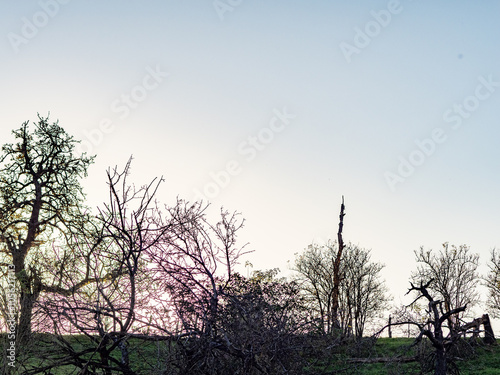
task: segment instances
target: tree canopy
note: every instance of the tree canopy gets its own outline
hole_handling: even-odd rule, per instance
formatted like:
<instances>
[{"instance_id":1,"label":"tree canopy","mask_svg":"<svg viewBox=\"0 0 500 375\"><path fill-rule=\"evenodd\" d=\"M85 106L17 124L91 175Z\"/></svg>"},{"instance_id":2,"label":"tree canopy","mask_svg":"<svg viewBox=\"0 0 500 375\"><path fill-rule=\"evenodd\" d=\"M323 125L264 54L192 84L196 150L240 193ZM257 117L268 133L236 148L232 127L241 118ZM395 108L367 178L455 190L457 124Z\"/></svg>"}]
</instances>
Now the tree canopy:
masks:
<instances>
[{"instance_id":1,"label":"tree canopy","mask_svg":"<svg viewBox=\"0 0 500 375\"><path fill-rule=\"evenodd\" d=\"M77 141L72 137L56 122L50 123L48 119L40 116L31 131L28 122L23 123L19 129L12 131L17 143L8 143L3 146L0 161L0 247L3 265L14 264L16 277L20 285L20 309L19 334L21 339L31 331L31 316L34 303L42 291L53 288L58 281L45 279L45 269L39 266L46 257L50 257L52 243L58 237L69 243L73 240L72 234L80 231L87 221L84 206L84 196L80 182L87 174L87 169L94 159L85 155L75 155L74 151Z\"/></svg>"}]
</instances>

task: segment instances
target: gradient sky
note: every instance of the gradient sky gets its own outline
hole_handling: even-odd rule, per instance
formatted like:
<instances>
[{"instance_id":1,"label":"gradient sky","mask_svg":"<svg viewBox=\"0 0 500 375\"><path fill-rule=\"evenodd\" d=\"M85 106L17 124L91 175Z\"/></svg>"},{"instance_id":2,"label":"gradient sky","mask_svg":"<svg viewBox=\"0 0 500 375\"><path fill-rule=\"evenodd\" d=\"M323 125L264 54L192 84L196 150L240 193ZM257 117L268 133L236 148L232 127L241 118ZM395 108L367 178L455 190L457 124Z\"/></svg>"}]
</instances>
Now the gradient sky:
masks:
<instances>
[{"instance_id":1,"label":"gradient sky","mask_svg":"<svg viewBox=\"0 0 500 375\"><path fill-rule=\"evenodd\" d=\"M345 195L346 210L344 240L372 250L372 259L386 264L383 274L397 303L408 287L408 275L415 267L413 251L422 246L439 250L442 243L467 244L481 256L483 273L491 248L500 246L500 147L500 29L498 1L397 1L215 0L123 1L39 0L0 2L0 121L0 142L11 141L10 131L40 113L56 120L71 134L84 141L82 149L98 156L84 185L91 207L106 200L105 169L115 165L123 166L130 155L134 156L132 180L140 184L162 174L166 180L158 196L165 203L173 203L177 196L191 200L204 190L215 212L220 206L241 212L247 223L239 238L256 252L246 257L258 270L279 267L287 275L287 263L313 241L321 243L336 236L341 196Z\"/></svg>"}]
</instances>

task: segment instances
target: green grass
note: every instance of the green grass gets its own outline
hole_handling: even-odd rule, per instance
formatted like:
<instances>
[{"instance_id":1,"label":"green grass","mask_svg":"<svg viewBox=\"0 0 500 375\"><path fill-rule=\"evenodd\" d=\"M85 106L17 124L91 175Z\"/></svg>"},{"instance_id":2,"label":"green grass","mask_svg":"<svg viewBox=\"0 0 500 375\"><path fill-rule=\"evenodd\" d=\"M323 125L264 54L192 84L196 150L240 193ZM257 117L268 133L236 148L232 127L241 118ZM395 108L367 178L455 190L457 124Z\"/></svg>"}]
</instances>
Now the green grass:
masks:
<instances>
[{"instance_id":1,"label":"green grass","mask_svg":"<svg viewBox=\"0 0 500 375\"><path fill-rule=\"evenodd\" d=\"M409 349L414 340L410 338L380 338L373 347L366 348L357 355L354 353L344 350L339 351L332 356L333 361L323 360L323 366L316 365L309 368L310 373L319 373L320 370L324 370L334 373L356 374L363 375L397 375L395 374L416 375L421 374L421 367L419 362L413 362L403 363L397 359L417 356L418 352L425 349L433 351L428 342L424 342L420 348L414 347ZM497 346L487 346L481 345L473 346L473 351L471 351L469 345L467 352L470 357L466 358L463 354L461 359L456 360L456 364L459 370L461 375L500 375L500 341L497 340ZM383 363L352 363L353 360L360 359L374 359L376 358L391 358L394 360ZM325 366L326 362L330 365Z\"/></svg>"},{"instance_id":2,"label":"green grass","mask_svg":"<svg viewBox=\"0 0 500 375\"><path fill-rule=\"evenodd\" d=\"M329 358L326 358L318 364L308 369L312 373L318 373L321 371L334 372L349 374L372 375L391 374L417 374L421 371L418 363L402 363L397 359L401 358L414 357L416 353L415 349L409 349L414 340L405 338L381 338L376 341L375 346L368 338L361 343L348 345L344 347L337 348L335 353ZM378 358L390 358L390 361L385 363L364 363L355 361L369 360L373 360ZM328 366L324 367L327 362Z\"/></svg>"},{"instance_id":3,"label":"green grass","mask_svg":"<svg viewBox=\"0 0 500 375\"><path fill-rule=\"evenodd\" d=\"M414 357L420 349L414 347L410 349L413 339L403 338L379 338L374 345L367 340L361 344L334 348L327 358L311 359L311 365L308 369L310 373L318 373L322 370L333 372L338 371L347 374L374 375L420 374L420 366L419 362L401 363L398 358ZM465 358L456 362L462 375L500 375L500 342L495 346L474 346L474 355L465 359L467 353L471 353L469 349L462 350L458 355ZM147 342L132 339L129 344L130 360L133 370L140 374L155 374L155 366L160 366L166 347L165 342ZM36 367L47 363L48 358L47 353L56 354L54 340L49 336L39 336L33 343L30 356L25 362L28 367ZM90 346L88 338L81 336L69 336L65 338L76 351ZM50 373L56 375L69 375L78 373L76 366L65 366ZM390 358L394 360L384 363L356 363L355 361L362 359L374 359L376 358ZM119 358L120 353L116 350L115 358ZM18 367L17 375L24 372Z\"/></svg>"},{"instance_id":4,"label":"green grass","mask_svg":"<svg viewBox=\"0 0 500 375\"><path fill-rule=\"evenodd\" d=\"M459 363L459 367L462 375L496 375L500 374L500 343L497 339L497 345L492 347L482 347L477 350L478 354L477 358L470 359L470 360Z\"/></svg>"},{"instance_id":5,"label":"green grass","mask_svg":"<svg viewBox=\"0 0 500 375\"><path fill-rule=\"evenodd\" d=\"M59 358L63 358L66 354L60 348L60 342L56 343L52 335L39 334L30 344L26 356L16 355L16 372L13 374L23 374L25 369L42 368L48 364ZM162 354L165 350L166 342L158 342L130 339L128 348L130 357L130 363L133 370L139 374L149 375L154 373L155 367L162 362ZM64 336L64 338L76 353L86 348L95 348L97 344L91 343L90 339L85 336L80 335ZM57 375L70 375L78 373L78 367L74 365L65 365L53 370L50 374ZM98 360L100 356L96 353L88 353L83 358ZM111 354L115 359L120 360L121 352L117 349ZM4 358L0 357L0 373L3 365ZM5 339L2 338L1 342L5 345Z\"/></svg>"}]
</instances>

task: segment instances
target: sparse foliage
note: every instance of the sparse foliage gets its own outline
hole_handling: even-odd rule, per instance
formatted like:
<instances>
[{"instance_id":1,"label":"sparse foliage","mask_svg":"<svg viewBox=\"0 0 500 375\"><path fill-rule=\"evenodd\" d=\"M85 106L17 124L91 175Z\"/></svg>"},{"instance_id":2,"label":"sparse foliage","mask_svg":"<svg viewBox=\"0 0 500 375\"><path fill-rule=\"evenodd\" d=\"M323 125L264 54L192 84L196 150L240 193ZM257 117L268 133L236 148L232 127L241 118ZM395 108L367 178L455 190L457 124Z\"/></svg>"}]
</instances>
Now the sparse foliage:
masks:
<instances>
[{"instance_id":1,"label":"sparse foliage","mask_svg":"<svg viewBox=\"0 0 500 375\"><path fill-rule=\"evenodd\" d=\"M376 316L386 307L389 300L385 284L380 275L383 265L371 261L370 251L348 243L344 249L340 264L340 280L338 318L342 331L345 335L354 334L360 338L363 334L366 323ZM334 263L337 253L337 244L330 242L325 246L311 245L301 254L296 257L294 270L298 273L298 278L312 308L320 322L320 329L327 334L332 334L334 330L332 298L334 285Z\"/></svg>"},{"instance_id":2,"label":"sparse foliage","mask_svg":"<svg viewBox=\"0 0 500 375\"><path fill-rule=\"evenodd\" d=\"M469 247L465 245L455 246L444 242L442 250L438 252L431 250L426 250L422 247L415 254L418 265L417 271L413 273L411 278L413 283L417 284L422 281L433 280L427 287L429 291L438 298L443 301L443 309L447 312L460 307L466 305L471 309L479 302L479 295L476 288L480 280L478 272L479 256L471 252ZM450 325L457 325L460 317L464 316L465 311L460 314L456 314L450 315Z\"/></svg>"},{"instance_id":3,"label":"sparse foliage","mask_svg":"<svg viewBox=\"0 0 500 375\"><path fill-rule=\"evenodd\" d=\"M33 306L43 292L70 293L58 287L67 275L66 269L71 269L74 260L71 248L67 247L59 259L55 259L53 250L55 246L67 246L73 242L73 234L81 231L90 220L83 207L83 195L79 180L87 175L87 167L94 161L92 157L74 155L76 141L70 136L56 123L49 124L48 118L39 117L38 122L34 124L34 130L30 130L28 122L23 123L21 127L12 132L18 143L3 145L0 160L0 243L1 263L4 268L13 263L19 290L19 298L18 339L26 343L31 333ZM54 264L61 272L54 274L48 274L45 265Z\"/></svg>"},{"instance_id":4,"label":"sparse foliage","mask_svg":"<svg viewBox=\"0 0 500 375\"><path fill-rule=\"evenodd\" d=\"M428 303L428 320L422 323L414 322L410 322L418 327L420 332L415 341L415 344L419 343L424 336L428 338L435 350L431 361L428 362L434 363L434 371L435 375L446 375L448 371L455 367L451 356L452 350L457 344L459 340L459 336L454 334L453 330L449 327L449 332L446 337L442 328L444 323L451 320L450 317L455 316L463 312L467 309L466 305L448 310L443 309L444 301L434 299L429 292L429 286L433 284L433 279L424 284L422 281L417 287L412 282L408 294L414 291L418 293L412 305L422 298L426 299Z\"/></svg>"},{"instance_id":5,"label":"sparse foliage","mask_svg":"<svg viewBox=\"0 0 500 375\"><path fill-rule=\"evenodd\" d=\"M108 375L118 373L135 374L130 359L129 338L143 328L146 320L144 314L148 311L147 304L152 300L151 289L147 287L149 282L144 259L145 252L157 248L165 232L169 230L169 225L159 225L155 214L157 210L153 200L160 181L153 181L137 190L127 182L131 160L121 172L116 169L108 171L109 201L99 212L97 218L100 228L95 237L88 238L90 251L86 251L86 278L93 281L67 295L59 294L46 296L39 302L39 307L47 321L52 322L57 339L56 344L64 355L56 362L48 362L45 367L59 367L68 363L76 364L85 373L99 370ZM68 331L88 337L88 344L82 349L77 349L62 336ZM114 352L120 352L118 360ZM89 357L89 351L96 354Z\"/></svg>"},{"instance_id":6,"label":"sparse foliage","mask_svg":"<svg viewBox=\"0 0 500 375\"><path fill-rule=\"evenodd\" d=\"M500 317L500 255L497 249L493 249L491 252L491 256L488 265L489 271L485 279L485 283L487 288L488 288L489 294L487 301L487 305L491 312L494 317Z\"/></svg>"},{"instance_id":7,"label":"sparse foliage","mask_svg":"<svg viewBox=\"0 0 500 375\"><path fill-rule=\"evenodd\" d=\"M367 324L375 318L387 308L390 299L388 293L388 289L381 277L381 272L384 267L381 263L371 261L371 255L370 250L363 249L357 246L350 245L346 250L343 267L343 271L342 275L343 279L341 296L344 300L341 304L346 313L348 324L356 337L362 337Z\"/></svg>"},{"instance_id":8,"label":"sparse foliage","mask_svg":"<svg viewBox=\"0 0 500 375\"><path fill-rule=\"evenodd\" d=\"M324 246L313 244L295 258L296 278L292 281L277 277L279 269L249 273L251 263L247 261L247 278L234 271L246 251L236 240L244 223L239 213L222 209L214 222L207 203L179 200L172 206L160 206L155 197L162 178L136 189L128 180L131 159L122 170L108 169L109 200L93 216L85 206L80 182L94 158L74 153L76 141L57 124L40 117L31 132L27 122L13 132L18 143L4 145L0 157L0 264L5 267L14 264L19 311L17 346L28 347L29 339L35 337L40 347L31 346L15 371L28 375L47 374L72 366L73 373L86 374L236 375L325 373L355 371L365 363L383 363L388 358L360 358L372 355L380 331L371 337L363 337L368 327L389 305L388 289L380 276L384 266L371 260L371 251L343 241L342 235L345 207L342 199L336 242L329 242ZM469 307L478 303L478 257L466 245L456 246L445 244L440 252L421 249L415 252L418 268L411 276L410 291L418 294L410 305L398 310L389 325L413 327L417 336L416 343L425 341L432 346L432 353L422 361L438 375L454 371L453 361L465 341L461 338L473 329L477 337L481 323L487 332L485 343L495 343L488 314L462 325L460 319ZM490 270L485 280L490 293L489 308L500 317L500 256L494 248L488 265ZM142 370L132 358L146 342L157 345L156 358L142 358ZM0 312L7 318L7 298L5 291L0 297ZM0 362L4 373L8 373L5 357ZM400 357L398 366L415 358Z\"/></svg>"}]
</instances>

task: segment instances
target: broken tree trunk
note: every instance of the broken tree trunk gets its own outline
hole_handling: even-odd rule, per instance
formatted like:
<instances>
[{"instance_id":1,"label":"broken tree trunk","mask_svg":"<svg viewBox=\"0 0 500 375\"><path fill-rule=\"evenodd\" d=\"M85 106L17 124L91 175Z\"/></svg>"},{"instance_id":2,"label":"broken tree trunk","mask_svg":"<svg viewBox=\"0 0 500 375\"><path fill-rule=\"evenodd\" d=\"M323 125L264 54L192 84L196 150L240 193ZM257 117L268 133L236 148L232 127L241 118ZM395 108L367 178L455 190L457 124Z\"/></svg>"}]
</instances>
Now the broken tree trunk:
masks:
<instances>
[{"instance_id":1,"label":"broken tree trunk","mask_svg":"<svg viewBox=\"0 0 500 375\"><path fill-rule=\"evenodd\" d=\"M339 291L341 279L340 274L340 266L342 254L344 248L344 244L342 236L343 224L343 220L345 213L344 197L342 195L342 200L339 218L339 224L337 236L338 244L338 249L334 263L333 274L334 282L332 296L332 317L333 327L336 329L340 328L340 323L338 318L339 298Z\"/></svg>"},{"instance_id":2,"label":"broken tree trunk","mask_svg":"<svg viewBox=\"0 0 500 375\"><path fill-rule=\"evenodd\" d=\"M469 331L469 329L474 329L472 333L474 338L479 337L480 330L480 326L483 325L484 329L484 333L485 333L483 341L485 344L490 345L496 344L496 340L494 334L488 314L484 314L482 317L474 319L474 320L459 327L459 335L464 334L464 338Z\"/></svg>"},{"instance_id":3,"label":"broken tree trunk","mask_svg":"<svg viewBox=\"0 0 500 375\"><path fill-rule=\"evenodd\" d=\"M496 344L496 340L494 334L488 314L484 314L482 317L483 321L483 324L485 332L484 343L489 345L493 345Z\"/></svg>"}]
</instances>

